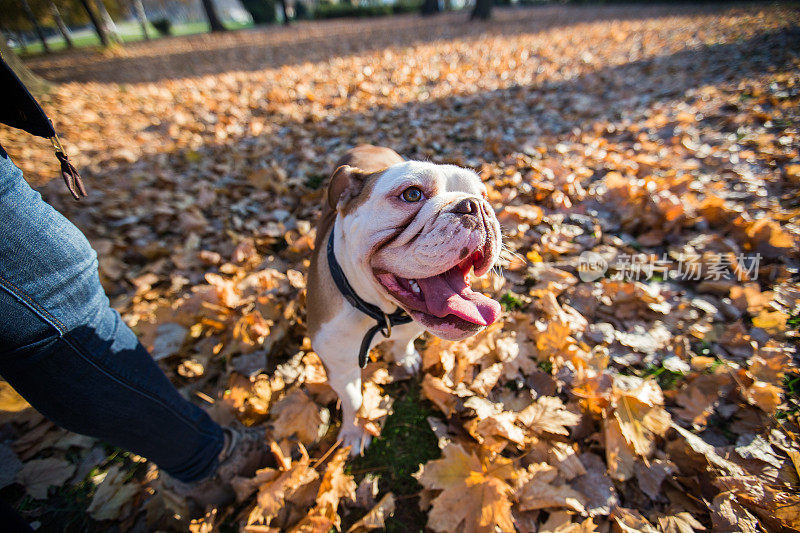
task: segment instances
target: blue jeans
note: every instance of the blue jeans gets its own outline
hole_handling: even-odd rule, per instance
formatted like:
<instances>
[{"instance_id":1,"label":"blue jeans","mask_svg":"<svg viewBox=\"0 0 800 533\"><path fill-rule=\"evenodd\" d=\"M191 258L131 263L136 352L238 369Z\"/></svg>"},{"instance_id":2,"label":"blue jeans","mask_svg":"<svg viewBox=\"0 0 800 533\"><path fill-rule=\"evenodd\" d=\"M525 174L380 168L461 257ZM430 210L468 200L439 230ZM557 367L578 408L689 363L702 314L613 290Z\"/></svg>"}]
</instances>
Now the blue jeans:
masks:
<instances>
[{"instance_id":1,"label":"blue jeans","mask_svg":"<svg viewBox=\"0 0 800 533\"><path fill-rule=\"evenodd\" d=\"M21 172L0 147L0 375L44 416L68 430L95 437L143 456L180 481L191 482L213 475L224 440L222 430L205 412L182 397L173 386L108 301L99 281L96 254L80 231L47 203L24 180Z\"/></svg>"}]
</instances>

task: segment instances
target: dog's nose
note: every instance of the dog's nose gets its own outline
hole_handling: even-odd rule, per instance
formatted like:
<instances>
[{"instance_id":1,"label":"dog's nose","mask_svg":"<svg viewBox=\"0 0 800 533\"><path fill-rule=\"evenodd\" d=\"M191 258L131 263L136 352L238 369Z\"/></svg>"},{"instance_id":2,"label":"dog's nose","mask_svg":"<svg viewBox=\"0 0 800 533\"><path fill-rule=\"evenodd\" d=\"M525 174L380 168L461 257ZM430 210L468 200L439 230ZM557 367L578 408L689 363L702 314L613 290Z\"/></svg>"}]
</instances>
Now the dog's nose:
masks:
<instances>
[{"instance_id":1,"label":"dog's nose","mask_svg":"<svg viewBox=\"0 0 800 533\"><path fill-rule=\"evenodd\" d=\"M453 213L460 214L468 214L477 215L479 210L479 206L477 200L472 198L465 198L457 203L452 210Z\"/></svg>"}]
</instances>

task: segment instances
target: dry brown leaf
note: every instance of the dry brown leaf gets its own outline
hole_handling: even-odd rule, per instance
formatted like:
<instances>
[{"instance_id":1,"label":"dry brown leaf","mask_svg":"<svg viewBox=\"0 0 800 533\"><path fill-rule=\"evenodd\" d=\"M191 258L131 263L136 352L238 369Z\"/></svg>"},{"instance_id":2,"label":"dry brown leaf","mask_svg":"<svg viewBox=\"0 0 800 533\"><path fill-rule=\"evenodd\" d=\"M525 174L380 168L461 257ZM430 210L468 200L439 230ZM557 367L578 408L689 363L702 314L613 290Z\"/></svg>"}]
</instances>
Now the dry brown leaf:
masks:
<instances>
[{"instance_id":1,"label":"dry brown leaf","mask_svg":"<svg viewBox=\"0 0 800 533\"><path fill-rule=\"evenodd\" d=\"M625 438L622 432L619 420L615 417L610 417L605 419L603 425L604 431L603 435L606 454L606 462L608 466L608 473L614 480L624 481L633 476L636 457L633 448Z\"/></svg>"},{"instance_id":2,"label":"dry brown leaf","mask_svg":"<svg viewBox=\"0 0 800 533\"><path fill-rule=\"evenodd\" d=\"M755 381L748 387L740 391L747 402L759 408L770 415L775 414L782 400L783 389L781 387L760 381Z\"/></svg>"},{"instance_id":3,"label":"dry brown leaf","mask_svg":"<svg viewBox=\"0 0 800 533\"><path fill-rule=\"evenodd\" d=\"M704 441L698 436L673 423L671 427L681 435L691 451L701 456L707 461L708 465L719 469L723 472L729 475L740 476L745 474L741 467L732 462L725 459L715 450L715 448Z\"/></svg>"},{"instance_id":4,"label":"dry brown leaf","mask_svg":"<svg viewBox=\"0 0 800 533\"><path fill-rule=\"evenodd\" d=\"M26 400L20 396L5 380L0 380L0 411L15 413L26 409L30 406Z\"/></svg>"},{"instance_id":5,"label":"dry brown leaf","mask_svg":"<svg viewBox=\"0 0 800 533\"><path fill-rule=\"evenodd\" d=\"M646 458L654 452L654 437L663 435L670 426L671 416L660 406L664 403L660 387L652 380L645 380L638 384L634 381L634 388L615 388L616 408L613 413L619 431L629 445L634 453Z\"/></svg>"},{"instance_id":6,"label":"dry brown leaf","mask_svg":"<svg viewBox=\"0 0 800 533\"><path fill-rule=\"evenodd\" d=\"M188 528L190 533L213 533L218 528L216 521L218 510L214 508L204 514L203 517L191 520Z\"/></svg>"},{"instance_id":7,"label":"dry brown leaf","mask_svg":"<svg viewBox=\"0 0 800 533\"><path fill-rule=\"evenodd\" d=\"M369 433L374 436L380 436L380 431L381 423L391 412L392 399L388 396L383 396L380 389L374 382L368 381L362 385L362 404L357 414L359 423L362 424Z\"/></svg>"},{"instance_id":8,"label":"dry brown leaf","mask_svg":"<svg viewBox=\"0 0 800 533\"><path fill-rule=\"evenodd\" d=\"M719 494L715 497L711 506L711 515L713 526L713 531L721 533L756 533L759 529L758 521L755 517L736 501L735 496L730 492L724 492Z\"/></svg>"},{"instance_id":9,"label":"dry brown leaf","mask_svg":"<svg viewBox=\"0 0 800 533\"><path fill-rule=\"evenodd\" d=\"M753 318L752 322L754 326L764 329L771 335L781 335L786 330L787 322L789 315L781 311L769 311L764 308L759 315Z\"/></svg>"},{"instance_id":10,"label":"dry brown leaf","mask_svg":"<svg viewBox=\"0 0 800 533\"><path fill-rule=\"evenodd\" d=\"M519 508L524 511L554 507L564 507L572 509L582 514L586 512L584 505L588 502L583 495L562 482L557 482L558 470L554 467L545 463L529 465L526 474L530 478L516 491L519 502Z\"/></svg>"},{"instance_id":11,"label":"dry brown leaf","mask_svg":"<svg viewBox=\"0 0 800 533\"><path fill-rule=\"evenodd\" d=\"M259 484L255 507L250 513L247 521L248 525L269 525L271 520L279 513L287 501L291 501L293 494L319 478L318 474L310 465L310 458L304 454L299 461L294 462L289 470L283 472L268 468L258 471L253 479Z\"/></svg>"},{"instance_id":12,"label":"dry brown leaf","mask_svg":"<svg viewBox=\"0 0 800 533\"><path fill-rule=\"evenodd\" d=\"M16 476L16 481L24 487L27 494L36 499L43 499L47 498L48 489L52 486L62 486L75 472L76 466L62 459L52 457L44 459L36 459L26 462Z\"/></svg>"},{"instance_id":13,"label":"dry brown leaf","mask_svg":"<svg viewBox=\"0 0 800 533\"><path fill-rule=\"evenodd\" d=\"M141 491L141 486L136 480L126 481L128 474L119 464L115 464L105 473L104 477L97 487L87 511L95 520L115 520L120 518L126 505L130 502L133 497Z\"/></svg>"},{"instance_id":14,"label":"dry brown leaf","mask_svg":"<svg viewBox=\"0 0 800 533\"><path fill-rule=\"evenodd\" d=\"M781 344L774 341L769 341L763 346L759 347L758 351L749 359L749 373L758 380L777 386L782 385L784 377L787 371L793 367L790 349L787 345Z\"/></svg>"},{"instance_id":15,"label":"dry brown leaf","mask_svg":"<svg viewBox=\"0 0 800 533\"><path fill-rule=\"evenodd\" d=\"M540 434L549 433L559 435L568 435L569 431L566 427L576 425L580 420L580 416L567 410L562 402L559 398L550 396L539 397L534 403L518 413L517 419L521 424L530 429L536 434Z\"/></svg>"},{"instance_id":16,"label":"dry brown leaf","mask_svg":"<svg viewBox=\"0 0 800 533\"><path fill-rule=\"evenodd\" d=\"M706 528L691 516L693 515L686 512L681 512L673 515L661 516L658 517L658 521L660 528L663 533L693 533L696 531L704 531Z\"/></svg>"},{"instance_id":17,"label":"dry brown leaf","mask_svg":"<svg viewBox=\"0 0 800 533\"><path fill-rule=\"evenodd\" d=\"M645 518L637 510L621 507L616 507L610 516L614 520L614 524L618 530L624 533L658 533L658 530Z\"/></svg>"},{"instance_id":18,"label":"dry brown leaf","mask_svg":"<svg viewBox=\"0 0 800 533\"><path fill-rule=\"evenodd\" d=\"M482 418L477 418L472 420L465 425L472 436L486 447L496 452L500 452L505 446L505 442L499 438L507 440L521 446L526 442L526 435L522 428L515 425L517 418L517 413L504 411L499 413L491 414Z\"/></svg>"},{"instance_id":19,"label":"dry brown leaf","mask_svg":"<svg viewBox=\"0 0 800 533\"><path fill-rule=\"evenodd\" d=\"M348 448L337 450L328 463L320 485L316 501L316 512L329 519L334 527L340 529L341 520L337 512L340 501L344 498L350 501L354 501L356 496L355 491L357 486L352 475L344 473L344 467L350 451Z\"/></svg>"},{"instance_id":20,"label":"dry brown leaf","mask_svg":"<svg viewBox=\"0 0 800 533\"><path fill-rule=\"evenodd\" d=\"M443 381L439 378L434 377L429 374L425 374L422 383L422 391L425 397L436 405L442 413L449 417L455 412L455 407L457 398L451 389L445 385Z\"/></svg>"},{"instance_id":21,"label":"dry brown leaf","mask_svg":"<svg viewBox=\"0 0 800 533\"><path fill-rule=\"evenodd\" d=\"M571 481L571 486L586 497L585 507L590 516L604 516L610 514L611 510L620 503L614 484L608 475L606 465L598 455L588 452L580 454L580 461L587 472Z\"/></svg>"},{"instance_id":22,"label":"dry brown leaf","mask_svg":"<svg viewBox=\"0 0 800 533\"><path fill-rule=\"evenodd\" d=\"M274 432L272 436L276 441L295 435L303 444L310 444L317 440L321 427L322 420L319 406L315 403L300 389L296 389L285 396L272 408L272 414L274 418L273 424Z\"/></svg>"},{"instance_id":23,"label":"dry brown leaf","mask_svg":"<svg viewBox=\"0 0 800 533\"><path fill-rule=\"evenodd\" d=\"M717 478L713 484L723 491L731 492L738 502L760 518L764 523L769 525L773 528L788 528L792 530L800 530L800 497L796 494L785 490L779 486L766 483L754 476L743 475L738 477L724 476Z\"/></svg>"},{"instance_id":24,"label":"dry brown leaf","mask_svg":"<svg viewBox=\"0 0 800 533\"><path fill-rule=\"evenodd\" d=\"M574 447L566 443L557 441L551 443L548 453L548 463L558 468L562 476L568 481L578 476L586 474L586 470L576 454Z\"/></svg>"},{"instance_id":25,"label":"dry brown leaf","mask_svg":"<svg viewBox=\"0 0 800 533\"><path fill-rule=\"evenodd\" d=\"M581 522L571 522L572 516L566 512L558 511L550 513L546 522L542 524L539 529L539 533L595 533L597 530L592 518L588 518Z\"/></svg>"},{"instance_id":26,"label":"dry brown leaf","mask_svg":"<svg viewBox=\"0 0 800 533\"><path fill-rule=\"evenodd\" d=\"M443 458L427 462L415 476L423 487L428 490L442 490L432 501L432 506L428 516L428 527L434 531L440 532L463 531L468 533L493 532L498 528L502 531L514 531L511 513L511 496L513 491L508 482L515 478L514 469L509 460L498 456L494 460L482 459L457 444L449 444L443 451Z\"/></svg>"},{"instance_id":27,"label":"dry brown leaf","mask_svg":"<svg viewBox=\"0 0 800 533\"><path fill-rule=\"evenodd\" d=\"M677 469L674 464L664 460L655 459L647 464L638 461L635 465L636 478L640 489L652 500L658 500L660 495L662 495L661 484L666 477L675 473Z\"/></svg>"},{"instance_id":28,"label":"dry brown leaf","mask_svg":"<svg viewBox=\"0 0 800 533\"><path fill-rule=\"evenodd\" d=\"M385 519L393 514L395 510L395 499L393 494L389 492L371 509L367 513L367 514L352 525L347 531L347 533L358 533L371 530L385 528Z\"/></svg>"}]
</instances>

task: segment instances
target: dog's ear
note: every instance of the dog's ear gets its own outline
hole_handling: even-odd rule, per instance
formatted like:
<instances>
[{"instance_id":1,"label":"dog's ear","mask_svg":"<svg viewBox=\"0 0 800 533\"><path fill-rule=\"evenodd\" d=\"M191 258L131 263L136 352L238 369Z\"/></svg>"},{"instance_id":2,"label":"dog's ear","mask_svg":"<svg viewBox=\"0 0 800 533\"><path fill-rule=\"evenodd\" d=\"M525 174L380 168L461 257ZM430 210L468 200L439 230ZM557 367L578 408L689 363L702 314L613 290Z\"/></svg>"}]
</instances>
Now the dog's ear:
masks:
<instances>
[{"instance_id":1,"label":"dog's ear","mask_svg":"<svg viewBox=\"0 0 800 533\"><path fill-rule=\"evenodd\" d=\"M356 197L361 191L367 179L372 173L366 172L354 167L347 165L342 165L336 169L330 179L328 187L328 202L331 208L335 210L341 198L345 195L349 198Z\"/></svg>"}]
</instances>

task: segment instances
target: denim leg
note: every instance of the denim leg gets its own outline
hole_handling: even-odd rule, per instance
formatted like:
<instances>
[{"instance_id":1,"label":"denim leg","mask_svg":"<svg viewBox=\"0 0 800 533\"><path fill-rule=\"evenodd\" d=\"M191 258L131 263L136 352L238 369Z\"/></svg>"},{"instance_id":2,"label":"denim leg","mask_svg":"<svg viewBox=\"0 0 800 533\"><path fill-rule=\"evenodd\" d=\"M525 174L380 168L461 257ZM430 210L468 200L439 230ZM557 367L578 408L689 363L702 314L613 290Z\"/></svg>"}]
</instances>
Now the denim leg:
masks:
<instances>
[{"instance_id":1,"label":"denim leg","mask_svg":"<svg viewBox=\"0 0 800 533\"><path fill-rule=\"evenodd\" d=\"M68 430L96 437L150 459L175 478L189 483L213 474L224 441L222 430L205 412L182 397L169 381L116 311L112 309L99 281L96 255L83 234L27 185L20 171L0 148L0 374L43 415Z\"/></svg>"}]
</instances>

